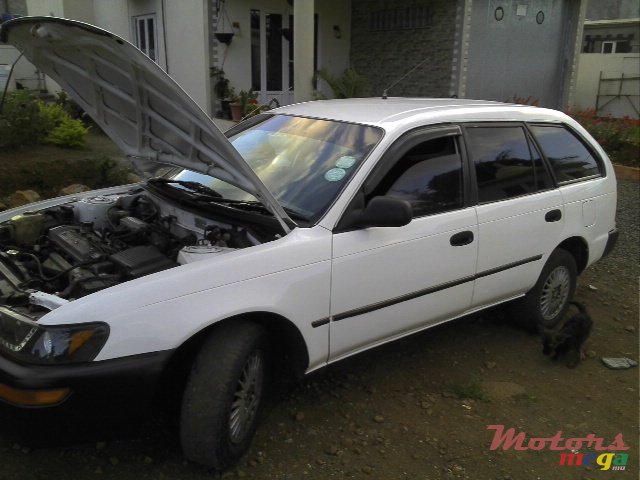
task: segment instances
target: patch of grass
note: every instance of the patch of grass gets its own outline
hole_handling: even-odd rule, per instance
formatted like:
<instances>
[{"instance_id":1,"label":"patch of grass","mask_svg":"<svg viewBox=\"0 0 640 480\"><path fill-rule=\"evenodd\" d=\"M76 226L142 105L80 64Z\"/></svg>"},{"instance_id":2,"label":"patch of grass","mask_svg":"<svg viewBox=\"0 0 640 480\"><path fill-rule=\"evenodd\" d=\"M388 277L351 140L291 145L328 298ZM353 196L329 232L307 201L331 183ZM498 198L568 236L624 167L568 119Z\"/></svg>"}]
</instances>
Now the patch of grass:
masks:
<instances>
[{"instance_id":1,"label":"patch of grass","mask_svg":"<svg viewBox=\"0 0 640 480\"><path fill-rule=\"evenodd\" d=\"M539 402L536 396L526 393L521 393L523 394L516 395L512 398L517 402L522 402L520 403L531 404Z\"/></svg>"},{"instance_id":2,"label":"patch of grass","mask_svg":"<svg viewBox=\"0 0 640 480\"><path fill-rule=\"evenodd\" d=\"M490 402L490 398L487 392L482 387L480 379L474 376L467 384L452 384L450 388L453 394L460 399L471 399L486 402Z\"/></svg>"},{"instance_id":3,"label":"patch of grass","mask_svg":"<svg viewBox=\"0 0 640 480\"><path fill-rule=\"evenodd\" d=\"M78 171L79 182L87 185L93 188L100 188L121 185L129 182L127 177L131 170L122 166L119 162L108 156L104 155L100 155L86 160L83 164L83 168Z\"/></svg>"}]
</instances>

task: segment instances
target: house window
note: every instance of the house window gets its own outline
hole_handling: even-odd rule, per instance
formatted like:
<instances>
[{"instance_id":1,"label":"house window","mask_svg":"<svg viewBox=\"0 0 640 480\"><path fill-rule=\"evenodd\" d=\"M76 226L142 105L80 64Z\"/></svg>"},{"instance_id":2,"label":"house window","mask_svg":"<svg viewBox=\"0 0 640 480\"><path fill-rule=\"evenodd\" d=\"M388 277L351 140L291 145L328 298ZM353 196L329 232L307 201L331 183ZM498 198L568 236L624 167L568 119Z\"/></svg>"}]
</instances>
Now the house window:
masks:
<instances>
[{"instance_id":1,"label":"house window","mask_svg":"<svg viewBox=\"0 0 640 480\"><path fill-rule=\"evenodd\" d=\"M150 14L133 17L134 23L134 36L137 47L146 55L153 60L157 62L157 41L156 18L156 14Z\"/></svg>"},{"instance_id":2,"label":"house window","mask_svg":"<svg viewBox=\"0 0 640 480\"><path fill-rule=\"evenodd\" d=\"M616 42L614 41L603 41L602 44L601 53L616 53Z\"/></svg>"}]
</instances>

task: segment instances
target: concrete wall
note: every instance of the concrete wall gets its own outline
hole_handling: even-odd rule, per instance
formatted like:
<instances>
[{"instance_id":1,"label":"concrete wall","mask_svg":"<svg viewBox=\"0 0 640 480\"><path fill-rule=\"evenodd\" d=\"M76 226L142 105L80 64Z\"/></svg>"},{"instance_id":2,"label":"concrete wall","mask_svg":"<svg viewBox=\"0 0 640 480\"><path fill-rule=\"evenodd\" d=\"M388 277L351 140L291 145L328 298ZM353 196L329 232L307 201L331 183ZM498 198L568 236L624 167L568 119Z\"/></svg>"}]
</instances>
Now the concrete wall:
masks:
<instances>
[{"instance_id":1,"label":"concrete wall","mask_svg":"<svg viewBox=\"0 0 640 480\"><path fill-rule=\"evenodd\" d=\"M0 3L0 13L6 13L16 15L27 15L26 0L2 0Z\"/></svg>"},{"instance_id":2,"label":"concrete wall","mask_svg":"<svg viewBox=\"0 0 640 480\"><path fill-rule=\"evenodd\" d=\"M636 18L640 17L640 3L636 0L589 0L586 17L589 20L620 19L631 18Z\"/></svg>"},{"instance_id":3,"label":"concrete wall","mask_svg":"<svg viewBox=\"0 0 640 480\"><path fill-rule=\"evenodd\" d=\"M391 96L411 96L444 97L452 95L451 86L454 52L458 21L458 2L449 0L429 0L417 2L413 0L399 0L392 2L385 0L352 0L352 16L351 63L357 72L367 77L371 84L373 96L378 96L406 73L421 62L426 62L387 92ZM414 26L401 17L407 13L410 15L414 7L427 7L426 22Z\"/></svg>"},{"instance_id":4,"label":"concrete wall","mask_svg":"<svg viewBox=\"0 0 640 480\"><path fill-rule=\"evenodd\" d=\"M616 117L628 116L632 118L639 118L640 104L640 80L638 80L640 69L640 54L591 54L587 53L581 55L578 69L576 91L573 104L573 109L594 109L598 103L599 109L598 114L603 115L611 114ZM597 99L601 72L604 79L617 79L623 76L635 78L635 80L613 81L602 82L600 89L601 98Z\"/></svg>"},{"instance_id":5,"label":"concrete wall","mask_svg":"<svg viewBox=\"0 0 640 480\"><path fill-rule=\"evenodd\" d=\"M530 97L538 101L540 106L563 109L571 77L579 12L580 0L474 0L471 25L468 75L466 97L502 101L513 101L514 97L526 98Z\"/></svg>"}]
</instances>

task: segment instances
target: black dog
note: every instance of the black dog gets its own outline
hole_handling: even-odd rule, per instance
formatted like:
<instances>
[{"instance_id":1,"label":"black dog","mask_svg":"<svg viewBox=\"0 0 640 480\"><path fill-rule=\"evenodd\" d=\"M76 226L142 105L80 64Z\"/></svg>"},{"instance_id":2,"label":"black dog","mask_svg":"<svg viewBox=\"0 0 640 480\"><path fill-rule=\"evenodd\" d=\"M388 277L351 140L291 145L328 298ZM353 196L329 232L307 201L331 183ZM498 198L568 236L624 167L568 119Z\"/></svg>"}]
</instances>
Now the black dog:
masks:
<instances>
[{"instance_id":1,"label":"black dog","mask_svg":"<svg viewBox=\"0 0 640 480\"><path fill-rule=\"evenodd\" d=\"M545 332L543 335L543 354L551 357L554 361L560 357L565 357L567 366L574 369L578 364L581 358L581 350L584 343L589 336L591 331L593 322L584 305L574 301L570 302L577 307L579 312L564 323L558 331L554 332Z\"/></svg>"}]
</instances>

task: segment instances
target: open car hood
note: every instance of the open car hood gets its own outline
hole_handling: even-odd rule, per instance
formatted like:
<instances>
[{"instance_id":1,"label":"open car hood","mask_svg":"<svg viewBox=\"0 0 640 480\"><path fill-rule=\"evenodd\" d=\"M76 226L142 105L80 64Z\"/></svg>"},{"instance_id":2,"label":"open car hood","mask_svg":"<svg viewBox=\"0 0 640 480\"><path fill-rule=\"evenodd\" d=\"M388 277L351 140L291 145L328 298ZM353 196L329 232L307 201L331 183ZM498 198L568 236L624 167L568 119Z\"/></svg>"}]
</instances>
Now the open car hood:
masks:
<instances>
[{"instance_id":1,"label":"open car hood","mask_svg":"<svg viewBox=\"0 0 640 480\"><path fill-rule=\"evenodd\" d=\"M109 32L81 22L51 17L22 17L0 25L0 40L15 47L42 72L51 77L76 101L128 156L146 161L150 160L173 165L216 177L249 192L261 201L276 217L287 233L294 224L281 206L225 136L189 95L152 60L127 41Z\"/></svg>"}]
</instances>

